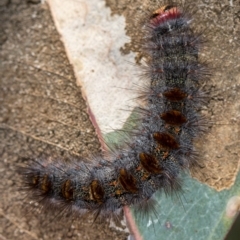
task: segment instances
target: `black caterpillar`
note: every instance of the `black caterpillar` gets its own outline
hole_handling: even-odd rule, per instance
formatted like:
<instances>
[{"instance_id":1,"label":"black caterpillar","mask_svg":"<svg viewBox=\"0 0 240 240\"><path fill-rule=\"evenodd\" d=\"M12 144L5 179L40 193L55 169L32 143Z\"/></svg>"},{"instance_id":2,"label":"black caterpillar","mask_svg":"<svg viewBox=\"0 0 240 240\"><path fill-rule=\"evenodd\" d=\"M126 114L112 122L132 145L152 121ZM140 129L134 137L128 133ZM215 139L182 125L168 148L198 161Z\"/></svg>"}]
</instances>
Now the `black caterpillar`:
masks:
<instances>
[{"instance_id":1,"label":"black caterpillar","mask_svg":"<svg viewBox=\"0 0 240 240\"><path fill-rule=\"evenodd\" d=\"M203 116L198 113L205 102L205 95L199 88L209 75L205 65L199 62L198 51L202 41L200 34L196 34L189 26L190 20L185 11L174 5L167 5L154 12L149 18L144 28L145 34L143 49L149 56L146 75L149 82L149 91L142 96L146 101L148 107L137 109L141 116L141 122L138 128L129 134L131 139L122 150L119 146L108 152L104 158L99 157L89 165L78 160L68 163L58 160L37 160L32 164L21 169L25 185L30 194L29 198L50 209L82 214L92 211L96 216L113 216L119 213L124 206L144 205L148 203L155 192L162 189L166 194L181 190L180 172L198 165L198 158L193 146L193 140L205 130L206 123Z\"/></svg>"}]
</instances>

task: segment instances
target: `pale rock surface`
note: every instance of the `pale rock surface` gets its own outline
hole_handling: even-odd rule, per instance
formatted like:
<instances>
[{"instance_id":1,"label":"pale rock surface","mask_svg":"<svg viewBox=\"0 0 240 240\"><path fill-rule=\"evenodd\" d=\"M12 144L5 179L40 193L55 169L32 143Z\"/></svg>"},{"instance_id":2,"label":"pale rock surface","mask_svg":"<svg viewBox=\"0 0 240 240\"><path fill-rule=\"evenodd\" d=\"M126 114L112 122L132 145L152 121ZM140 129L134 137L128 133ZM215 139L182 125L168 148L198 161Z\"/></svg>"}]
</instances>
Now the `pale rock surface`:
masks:
<instances>
[{"instance_id":1,"label":"pale rock surface","mask_svg":"<svg viewBox=\"0 0 240 240\"><path fill-rule=\"evenodd\" d=\"M82 87L82 92L87 102L92 120L101 133L107 133L122 127L124 123L131 113L131 110L137 105L136 101L132 101L137 95L137 91L131 91L131 89L135 89L143 84L143 80L139 75L137 68L133 66L135 54L131 53L125 56L121 55L120 49L129 40L125 33L125 20L123 16L111 15L110 9L105 6L105 1L99 0L70 0L66 1L56 0L48 0L55 24L62 38L64 44L71 64L73 65L78 84Z\"/></svg>"}]
</instances>

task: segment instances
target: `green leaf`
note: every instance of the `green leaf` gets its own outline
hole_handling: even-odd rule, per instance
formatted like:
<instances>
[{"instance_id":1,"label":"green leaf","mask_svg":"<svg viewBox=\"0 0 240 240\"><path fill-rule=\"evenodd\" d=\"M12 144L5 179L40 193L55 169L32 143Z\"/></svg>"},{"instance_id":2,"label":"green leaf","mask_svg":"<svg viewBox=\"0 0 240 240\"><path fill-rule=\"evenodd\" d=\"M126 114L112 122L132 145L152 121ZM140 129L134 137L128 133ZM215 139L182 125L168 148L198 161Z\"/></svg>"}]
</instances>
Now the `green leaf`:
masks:
<instances>
[{"instance_id":1,"label":"green leaf","mask_svg":"<svg viewBox=\"0 0 240 240\"><path fill-rule=\"evenodd\" d=\"M132 208L131 210L143 239L148 240L180 240L184 239L203 240L219 240L223 239L232 224L232 220L227 218L225 215L225 211L228 200L232 197L240 194L240 174L238 174L235 184L231 189L219 192L200 182L194 179L188 174L184 173L182 177L183 181L183 192L176 192L175 197L168 196L162 191L155 194L154 198L157 200L157 217L154 212L147 214L147 217L144 217ZM121 144L124 140L124 135L119 135L118 131L105 134L104 138L109 145ZM135 109L123 127L124 131L131 129L132 120L138 118L137 111Z\"/></svg>"},{"instance_id":2,"label":"green leaf","mask_svg":"<svg viewBox=\"0 0 240 240\"><path fill-rule=\"evenodd\" d=\"M240 191L240 174L239 174L234 185L230 190L226 190L219 192L193 179L188 175L184 175L183 178L184 194L181 196L184 208L181 205L181 201L175 202L168 196L163 193L158 195L156 198L160 207L158 210L159 215L158 219L153 213L149 216L153 221L146 219L140 219L135 215L136 219L135 220L144 239L153 240L165 240L169 239L174 240L184 239L213 240L218 240L223 239L231 225L232 221L225 216L225 209L228 201L232 196L239 195ZM152 224L154 224L155 233L154 233Z\"/></svg>"}]
</instances>

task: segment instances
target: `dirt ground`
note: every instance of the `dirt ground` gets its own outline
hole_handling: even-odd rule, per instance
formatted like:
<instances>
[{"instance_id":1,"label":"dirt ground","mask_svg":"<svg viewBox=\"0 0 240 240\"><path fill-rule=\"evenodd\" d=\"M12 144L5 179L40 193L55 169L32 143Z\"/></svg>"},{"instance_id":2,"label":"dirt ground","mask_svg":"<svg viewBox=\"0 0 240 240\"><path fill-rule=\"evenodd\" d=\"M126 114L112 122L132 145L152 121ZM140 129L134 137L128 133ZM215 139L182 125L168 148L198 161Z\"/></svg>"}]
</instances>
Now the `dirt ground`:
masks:
<instances>
[{"instance_id":1,"label":"dirt ground","mask_svg":"<svg viewBox=\"0 0 240 240\"><path fill-rule=\"evenodd\" d=\"M56 157L72 157L78 155L85 157L92 153L99 153L100 145L87 113L85 102L81 96L80 89L76 87L72 68L69 64L61 41L55 28L48 8L34 3L27 4L22 1L8 1L1 3L0 16L1 28L0 32L1 56L1 84L0 145L1 159L0 163L1 189L0 206L0 240L27 239L114 239L126 239L127 233L109 227L109 221L104 221L92 224L93 220L91 216L84 219L79 219L72 223L71 219L60 219L47 214L40 214L30 208L18 188L21 184L19 178L16 174L16 166L21 164L26 159L50 154ZM33 68L29 65L33 65L52 72L52 73Z\"/></svg>"},{"instance_id":2,"label":"dirt ground","mask_svg":"<svg viewBox=\"0 0 240 240\"><path fill-rule=\"evenodd\" d=\"M27 239L126 239L128 234L109 227L110 223L106 220L92 225L92 216L74 222L70 219L60 219L47 214L40 214L30 208L21 191L16 190L21 186L20 178L16 175L16 167L31 159L42 157L43 153L58 158L73 158L77 156L87 157L91 153L100 153L100 145L92 125L86 112L86 105L81 96L80 89L76 87L74 75L71 66L68 62L63 45L55 28L48 8L44 5L40 5L34 0L26 2L19 0L0 0L0 70L1 74L0 103L0 193L0 240ZM211 90L212 97L209 105L204 111L214 124L209 135L202 140L198 145L203 154L203 173L196 176L203 182L219 190L230 187L234 182L234 178L238 171L240 135L239 125L240 113L240 104L239 89L232 86L240 83L240 43L239 39L240 25L240 10L235 1L224 1L221 6L218 0L209 2L204 1L191 1L194 7L198 6L197 27L206 29L208 33L209 44L203 55L204 59L211 61L213 77L205 87L207 91ZM136 9L143 12L147 1L120 1L108 0L106 4L116 13L125 15L127 20L127 33L134 39L139 38L137 28L131 17ZM133 50L137 52L140 48L135 41L122 49L124 53ZM143 9L138 8L142 3ZM230 6L231 2L235 7Z\"/></svg>"}]
</instances>

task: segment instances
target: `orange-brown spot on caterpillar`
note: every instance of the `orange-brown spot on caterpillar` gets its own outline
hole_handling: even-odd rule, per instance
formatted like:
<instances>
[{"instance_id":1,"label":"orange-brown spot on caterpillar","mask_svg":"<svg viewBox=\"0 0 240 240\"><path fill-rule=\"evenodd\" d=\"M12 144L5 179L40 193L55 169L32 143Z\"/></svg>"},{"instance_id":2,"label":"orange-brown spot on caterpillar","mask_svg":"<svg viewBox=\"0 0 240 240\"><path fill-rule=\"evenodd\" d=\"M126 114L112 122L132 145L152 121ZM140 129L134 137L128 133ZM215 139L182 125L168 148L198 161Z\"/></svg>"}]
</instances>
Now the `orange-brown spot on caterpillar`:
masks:
<instances>
[{"instance_id":1,"label":"orange-brown spot on caterpillar","mask_svg":"<svg viewBox=\"0 0 240 240\"><path fill-rule=\"evenodd\" d=\"M178 143L173 136L167 133L165 133L157 132L153 134L153 136L154 140L164 148L169 149L177 149L179 148L179 144Z\"/></svg>"},{"instance_id":2,"label":"orange-brown spot on caterpillar","mask_svg":"<svg viewBox=\"0 0 240 240\"><path fill-rule=\"evenodd\" d=\"M31 183L30 183L33 187L37 187L39 183L40 177L39 179L39 175L33 175L31 179Z\"/></svg>"},{"instance_id":3,"label":"orange-brown spot on caterpillar","mask_svg":"<svg viewBox=\"0 0 240 240\"><path fill-rule=\"evenodd\" d=\"M161 114L161 119L165 121L166 123L170 125L174 125L178 126L183 124L187 122L187 120L185 116L179 111L175 110L170 110L172 111L163 112L165 113Z\"/></svg>"},{"instance_id":4,"label":"orange-brown spot on caterpillar","mask_svg":"<svg viewBox=\"0 0 240 240\"><path fill-rule=\"evenodd\" d=\"M89 189L89 187L84 186L83 185L82 190L87 192Z\"/></svg>"},{"instance_id":5,"label":"orange-brown spot on caterpillar","mask_svg":"<svg viewBox=\"0 0 240 240\"><path fill-rule=\"evenodd\" d=\"M109 184L109 185L114 186L116 186L118 183L116 180L110 183Z\"/></svg>"},{"instance_id":6,"label":"orange-brown spot on caterpillar","mask_svg":"<svg viewBox=\"0 0 240 240\"><path fill-rule=\"evenodd\" d=\"M136 180L129 172L128 173L126 169L122 168L121 167L119 174L119 181L122 186L125 190L129 192L134 193L138 192L138 189L136 185Z\"/></svg>"},{"instance_id":7,"label":"orange-brown spot on caterpillar","mask_svg":"<svg viewBox=\"0 0 240 240\"><path fill-rule=\"evenodd\" d=\"M116 195L120 195L123 194L123 191L119 189L118 188L115 192ZM114 196L114 195L113 194L113 196Z\"/></svg>"},{"instance_id":8,"label":"orange-brown spot on caterpillar","mask_svg":"<svg viewBox=\"0 0 240 240\"><path fill-rule=\"evenodd\" d=\"M180 127L174 127L175 133L178 134L179 134L179 133L181 129Z\"/></svg>"},{"instance_id":9,"label":"orange-brown spot on caterpillar","mask_svg":"<svg viewBox=\"0 0 240 240\"><path fill-rule=\"evenodd\" d=\"M65 199L69 200L73 199L73 188L71 180L67 180L62 184L61 189L62 194Z\"/></svg>"},{"instance_id":10,"label":"orange-brown spot on caterpillar","mask_svg":"<svg viewBox=\"0 0 240 240\"><path fill-rule=\"evenodd\" d=\"M141 178L142 181L145 181L149 178L150 174L145 172Z\"/></svg>"},{"instance_id":11,"label":"orange-brown spot on caterpillar","mask_svg":"<svg viewBox=\"0 0 240 240\"><path fill-rule=\"evenodd\" d=\"M169 156L169 152L164 152L163 157L163 159L165 159Z\"/></svg>"},{"instance_id":12,"label":"orange-brown spot on caterpillar","mask_svg":"<svg viewBox=\"0 0 240 240\"><path fill-rule=\"evenodd\" d=\"M140 171L142 168L140 164L136 169L136 171Z\"/></svg>"},{"instance_id":13,"label":"orange-brown spot on caterpillar","mask_svg":"<svg viewBox=\"0 0 240 240\"><path fill-rule=\"evenodd\" d=\"M157 159L153 156L149 154L144 153L140 153L139 155L140 161L142 165L145 170L151 173L158 174L162 172L162 170L158 163Z\"/></svg>"},{"instance_id":14,"label":"orange-brown spot on caterpillar","mask_svg":"<svg viewBox=\"0 0 240 240\"><path fill-rule=\"evenodd\" d=\"M163 94L169 101L174 102L182 101L183 99L187 97L187 94L180 89L178 88L174 88L172 89L171 89L167 91L166 90Z\"/></svg>"},{"instance_id":15,"label":"orange-brown spot on caterpillar","mask_svg":"<svg viewBox=\"0 0 240 240\"><path fill-rule=\"evenodd\" d=\"M42 179L40 189L41 187L41 189L45 194L49 192L51 189L51 184L52 186L50 179L49 181L49 176L46 174L45 174Z\"/></svg>"},{"instance_id":16,"label":"orange-brown spot on caterpillar","mask_svg":"<svg viewBox=\"0 0 240 240\"><path fill-rule=\"evenodd\" d=\"M101 203L104 197L104 190L101 185L99 181L97 180L93 180L90 185L90 197L91 199L96 201L100 203Z\"/></svg>"}]
</instances>

